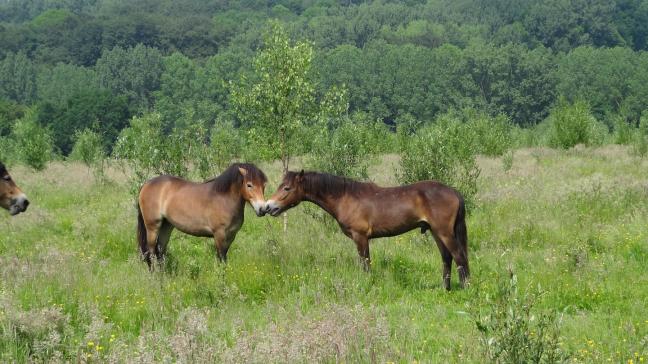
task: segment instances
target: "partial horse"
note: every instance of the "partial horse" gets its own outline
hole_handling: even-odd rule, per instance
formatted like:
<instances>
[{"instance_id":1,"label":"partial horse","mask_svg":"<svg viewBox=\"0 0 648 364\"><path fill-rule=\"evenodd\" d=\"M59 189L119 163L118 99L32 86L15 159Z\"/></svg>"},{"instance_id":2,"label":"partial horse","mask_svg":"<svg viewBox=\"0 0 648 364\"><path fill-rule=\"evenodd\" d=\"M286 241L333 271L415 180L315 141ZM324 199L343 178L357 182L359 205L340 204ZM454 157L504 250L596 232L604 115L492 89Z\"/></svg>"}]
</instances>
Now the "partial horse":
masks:
<instances>
[{"instance_id":1,"label":"partial horse","mask_svg":"<svg viewBox=\"0 0 648 364\"><path fill-rule=\"evenodd\" d=\"M202 237L213 237L219 260L226 261L228 249L243 224L245 201L249 202L258 216L263 216L265 207L264 190L267 180L265 174L253 164L236 163L227 168L221 175L203 183L195 183L176 177L165 175L154 178L145 183L140 191L138 202L138 239L142 256L151 268L151 254L155 254L158 260L163 260L171 233L174 227L187 234Z\"/></svg>"},{"instance_id":2,"label":"partial horse","mask_svg":"<svg viewBox=\"0 0 648 364\"><path fill-rule=\"evenodd\" d=\"M453 189L435 181L424 181L405 186L384 188L371 183L364 183L324 173L287 171L276 193L266 203L265 211L274 217L304 201L315 203L335 218L345 235L354 240L366 271L370 268L369 240L373 238L396 236L419 227L422 233L430 230L441 253L443 264L443 284L446 290L450 289L451 266L454 258L462 287L466 284L469 274L464 200L460 193Z\"/></svg>"},{"instance_id":3,"label":"partial horse","mask_svg":"<svg viewBox=\"0 0 648 364\"><path fill-rule=\"evenodd\" d=\"M1 207L9 211L10 215L14 216L25 211L29 205L27 197L16 184L8 172L4 164L0 163L0 207Z\"/></svg>"}]
</instances>

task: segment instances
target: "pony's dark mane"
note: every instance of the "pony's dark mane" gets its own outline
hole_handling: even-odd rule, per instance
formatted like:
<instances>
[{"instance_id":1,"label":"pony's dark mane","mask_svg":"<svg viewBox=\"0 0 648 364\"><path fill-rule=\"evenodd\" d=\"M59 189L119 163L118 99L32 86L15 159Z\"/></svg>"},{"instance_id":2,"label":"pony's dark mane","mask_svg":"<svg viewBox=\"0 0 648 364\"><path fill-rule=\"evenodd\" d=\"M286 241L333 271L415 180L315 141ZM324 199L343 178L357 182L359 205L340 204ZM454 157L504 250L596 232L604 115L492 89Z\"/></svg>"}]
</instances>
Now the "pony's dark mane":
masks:
<instances>
[{"instance_id":1,"label":"pony's dark mane","mask_svg":"<svg viewBox=\"0 0 648 364\"><path fill-rule=\"evenodd\" d=\"M305 172L302 184L305 192L321 196L331 196L336 197L345 194L357 195L373 189L376 185L372 183L360 182L349 178L333 175L327 173L313 172ZM295 172L288 172L291 179L299 173Z\"/></svg>"},{"instance_id":2,"label":"pony's dark mane","mask_svg":"<svg viewBox=\"0 0 648 364\"><path fill-rule=\"evenodd\" d=\"M232 185L236 183L240 185L243 183L243 177L238 169L243 167L247 172L247 178L252 181L259 180L263 181L263 183L267 183L267 177L262 171L253 164L249 163L234 163L228 167L225 171L218 176L208 180L204 183L212 183L213 189L219 192L225 192L229 191Z\"/></svg>"}]
</instances>

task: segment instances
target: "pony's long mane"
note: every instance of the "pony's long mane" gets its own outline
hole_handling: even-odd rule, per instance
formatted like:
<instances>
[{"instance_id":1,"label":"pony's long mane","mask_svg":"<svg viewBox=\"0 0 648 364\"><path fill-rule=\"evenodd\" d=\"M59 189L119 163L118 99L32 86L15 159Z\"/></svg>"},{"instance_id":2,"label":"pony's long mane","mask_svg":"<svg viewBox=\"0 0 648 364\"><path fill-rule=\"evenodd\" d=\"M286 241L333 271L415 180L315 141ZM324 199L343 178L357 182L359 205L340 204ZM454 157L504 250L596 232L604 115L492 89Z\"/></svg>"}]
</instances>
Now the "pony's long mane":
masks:
<instances>
[{"instance_id":1,"label":"pony's long mane","mask_svg":"<svg viewBox=\"0 0 648 364\"><path fill-rule=\"evenodd\" d=\"M331 196L336 197L345 194L349 194L356 195L373 190L377 186L372 183L360 182L349 178L332 175L327 173L313 172L305 172L302 184L304 191L322 196ZM297 176L297 172L288 172L288 174L292 174L291 179Z\"/></svg>"},{"instance_id":2,"label":"pony's long mane","mask_svg":"<svg viewBox=\"0 0 648 364\"><path fill-rule=\"evenodd\" d=\"M212 183L213 189L219 192L228 192L233 184L242 184L244 179L239 170L240 167L247 171L247 180L267 182L267 177L262 171L253 164L249 163L234 163L228 167L225 171L218 176L208 180L204 183Z\"/></svg>"}]
</instances>

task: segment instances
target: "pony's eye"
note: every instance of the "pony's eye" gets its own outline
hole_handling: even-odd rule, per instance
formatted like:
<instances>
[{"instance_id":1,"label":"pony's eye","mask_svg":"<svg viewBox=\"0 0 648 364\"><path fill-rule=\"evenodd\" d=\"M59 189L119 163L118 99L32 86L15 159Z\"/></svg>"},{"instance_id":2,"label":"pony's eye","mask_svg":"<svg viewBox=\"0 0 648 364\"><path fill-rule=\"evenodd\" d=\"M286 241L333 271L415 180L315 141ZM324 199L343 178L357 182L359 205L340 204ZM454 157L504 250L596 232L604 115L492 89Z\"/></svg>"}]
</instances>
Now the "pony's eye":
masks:
<instances>
[{"instance_id":1,"label":"pony's eye","mask_svg":"<svg viewBox=\"0 0 648 364\"><path fill-rule=\"evenodd\" d=\"M11 179L12 178L8 175L5 176L1 178L6 181L10 181Z\"/></svg>"},{"instance_id":2,"label":"pony's eye","mask_svg":"<svg viewBox=\"0 0 648 364\"><path fill-rule=\"evenodd\" d=\"M248 188L252 188L254 186L250 183L248 183L247 186Z\"/></svg>"},{"instance_id":3,"label":"pony's eye","mask_svg":"<svg viewBox=\"0 0 648 364\"><path fill-rule=\"evenodd\" d=\"M282 189L285 191L289 191L290 189L290 187L288 186L286 186Z\"/></svg>"}]
</instances>

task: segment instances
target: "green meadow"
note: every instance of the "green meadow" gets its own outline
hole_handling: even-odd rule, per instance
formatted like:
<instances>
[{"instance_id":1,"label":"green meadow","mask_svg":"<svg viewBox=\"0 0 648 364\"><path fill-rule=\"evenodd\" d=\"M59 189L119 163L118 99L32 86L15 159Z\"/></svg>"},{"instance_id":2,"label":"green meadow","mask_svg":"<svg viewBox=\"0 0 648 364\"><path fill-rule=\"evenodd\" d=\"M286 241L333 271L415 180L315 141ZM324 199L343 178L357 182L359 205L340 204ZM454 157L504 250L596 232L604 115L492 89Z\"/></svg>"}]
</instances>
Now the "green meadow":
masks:
<instances>
[{"instance_id":1,"label":"green meadow","mask_svg":"<svg viewBox=\"0 0 648 364\"><path fill-rule=\"evenodd\" d=\"M227 265L216 262L213 241L173 232L164 269L151 273L139 258L135 237L136 213L124 173L109 167L106 182L98 183L83 164L53 161L41 173L16 165L10 171L32 202L27 212L12 218L4 212L0 217L0 361L5 362L376 362L482 362L504 349L510 359L513 351L531 346L551 355L539 361L648 363L648 159L633 156L626 147L612 145L596 148L578 147L565 151L541 148L515 150L511 169L504 170L502 158L477 158L481 170L475 204L467 219L472 284L462 291L454 268L450 293L441 288L441 257L431 237L415 231L396 237L371 241L372 271L366 274L360 267L354 243L340 232L336 224L307 202L289 211L287 233L280 218L258 217L247 206L245 223L229 252ZM368 170L371 179L382 185L395 185L396 155L388 155ZM270 178L265 196L272 194L280 181L280 164L260 164Z\"/></svg>"}]
</instances>

